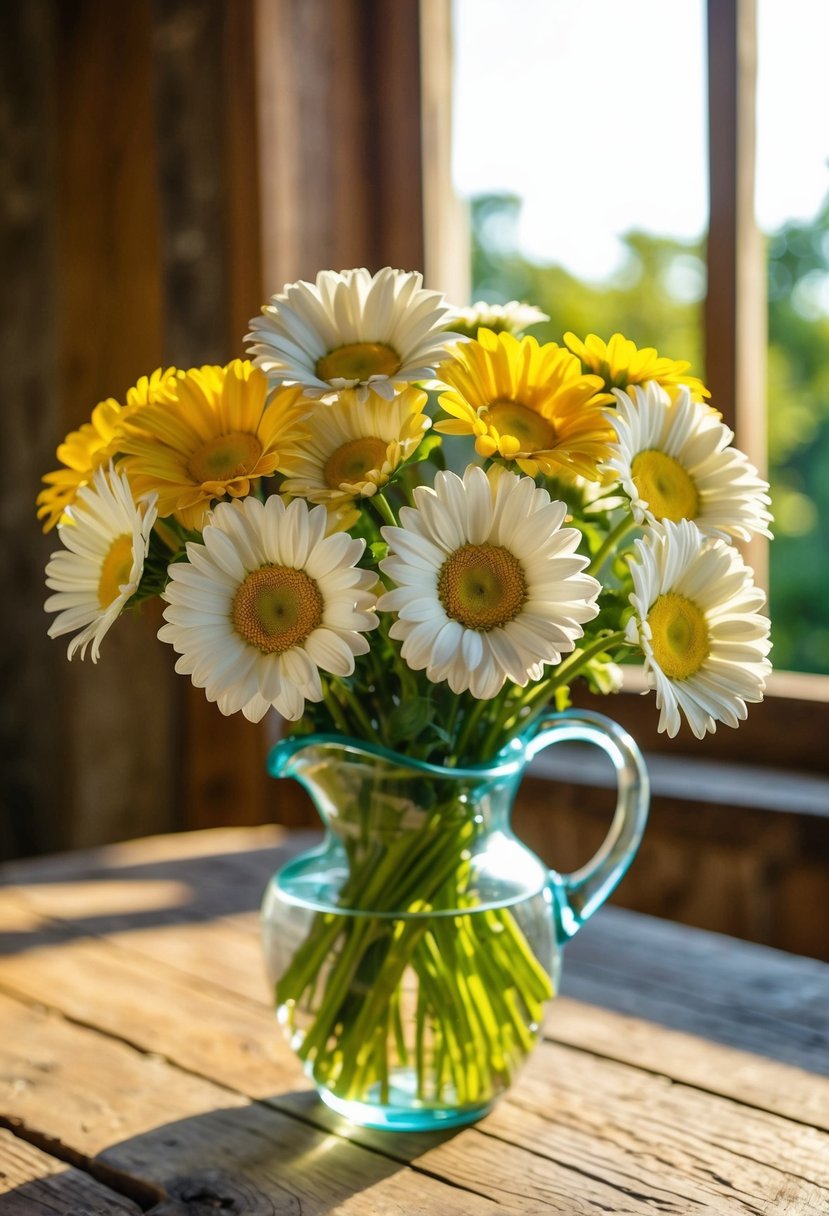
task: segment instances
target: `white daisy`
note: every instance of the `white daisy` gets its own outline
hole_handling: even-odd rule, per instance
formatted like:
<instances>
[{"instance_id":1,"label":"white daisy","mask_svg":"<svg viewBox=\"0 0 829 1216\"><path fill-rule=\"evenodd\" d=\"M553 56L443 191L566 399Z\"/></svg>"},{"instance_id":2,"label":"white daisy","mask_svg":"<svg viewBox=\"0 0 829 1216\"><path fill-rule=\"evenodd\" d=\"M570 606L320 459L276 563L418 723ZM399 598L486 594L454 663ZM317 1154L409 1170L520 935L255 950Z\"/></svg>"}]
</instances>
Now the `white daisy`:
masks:
<instances>
[{"instance_id":1,"label":"white daisy","mask_svg":"<svg viewBox=\"0 0 829 1216\"><path fill-rule=\"evenodd\" d=\"M479 300L467 308L452 310L446 320L447 328L467 337L476 338L478 329L484 327L497 333L506 332L519 336L529 327L550 320L549 316L533 305L513 300L503 304L492 304Z\"/></svg>"},{"instance_id":2,"label":"white daisy","mask_svg":"<svg viewBox=\"0 0 829 1216\"><path fill-rule=\"evenodd\" d=\"M631 385L628 391L614 390L618 409L607 412L618 438L605 468L617 474L630 500L636 523L690 519L707 535L746 540L754 533L771 536L768 486L742 452L729 446L734 435L704 403L693 401L686 387L679 388L674 402L655 381L641 386Z\"/></svg>"},{"instance_id":3,"label":"white daisy","mask_svg":"<svg viewBox=\"0 0 829 1216\"><path fill-rule=\"evenodd\" d=\"M90 483L78 490L75 502L66 509L58 533L66 549L53 554L46 568L46 585L57 593L46 599L45 611L59 613L48 629L50 638L75 633L68 646L69 659L78 651L83 659L90 644L92 661L97 662L102 640L138 587L149 545L151 531L156 518L155 495L139 507L134 503L127 475L115 473L111 466L96 470Z\"/></svg>"},{"instance_id":4,"label":"white daisy","mask_svg":"<svg viewBox=\"0 0 829 1216\"><path fill-rule=\"evenodd\" d=\"M422 275L385 268L372 277L365 268L337 272L321 270L314 284L302 281L291 284L262 308L262 315L251 320L251 333L246 336L255 364L263 369L273 385L288 382L301 384L308 395L322 396L334 390L370 386L387 400L394 395L394 383L427 379L433 375L436 364L444 357L447 335L444 329L448 308L442 294L422 289Z\"/></svg>"},{"instance_id":5,"label":"white daisy","mask_svg":"<svg viewBox=\"0 0 829 1216\"><path fill-rule=\"evenodd\" d=\"M360 403L353 392L344 392L334 404L316 410L306 422L307 436L297 442L279 468L285 476L281 489L286 493L338 508L358 498L373 496L389 479L397 468L414 453L431 423L421 411L428 399L426 392L410 387L388 402L370 390L366 402Z\"/></svg>"},{"instance_id":6,"label":"white daisy","mask_svg":"<svg viewBox=\"0 0 829 1216\"><path fill-rule=\"evenodd\" d=\"M661 712L658 728L674 738L679 728L681 710L698 739L716 728L716 721L734 727L747 716L746 703L761 702L770 664L769 620L758 613L766 601L763 592L754 586L751 572L735 549L721 540L704 537L692 522L667 522L653 528L636 543L638 554L629 562L635 588L629 600L635 611L628 624L627 640L643 649L645 671Z\"/></svg>"},{"instance_id":7,"label":"white daisy","mask_svg":"<svg viewBox=\"0 0 829 1216\"><path fill-rule=\"evenodd\" d=\"M274 494L263 503L253 497L217 505L203 534L203 544L187 544L188 561L170 566L170 581L162 597L168 602L159 636L180 654L175 670L188 676L225 715L240 711L250 720L257 723L271 706L290 721L301 717L306 700L320 701L323 695L318 668L341 677L354 672L354 657L370 649L363 633L377 626L371 590L377 579L372 572L355 568L365 544L342 532L326 535L330 523L324 507L310 508L300 499L287 506Z\"/></svg>"},{"instance_id":8,"label":"white daisy","mask_svg":"<svg viewBox=\"0 0 829 1216\"><path fill-rule=\"evenodd\" d=\"M544 664L556 664L583 633L582 624L596 617L599 582L583 573L588 559L574 552L581 538L577 530L562 527L567 508L528 478L504 471L491 480L479 467L469 465L462 479L451 472L437 472L434 488L420 487L414 491L416 507L401 509L401 526L381 529L391 553L379 566L398 586L378 599L378 608L398 613L389 635L402 641L401 656L415 670L425 669L431 682L447 680L455 694L468 689L480 700L494 697L507 679L520 686L541 676Z\"/></svg>"}]
</instances>

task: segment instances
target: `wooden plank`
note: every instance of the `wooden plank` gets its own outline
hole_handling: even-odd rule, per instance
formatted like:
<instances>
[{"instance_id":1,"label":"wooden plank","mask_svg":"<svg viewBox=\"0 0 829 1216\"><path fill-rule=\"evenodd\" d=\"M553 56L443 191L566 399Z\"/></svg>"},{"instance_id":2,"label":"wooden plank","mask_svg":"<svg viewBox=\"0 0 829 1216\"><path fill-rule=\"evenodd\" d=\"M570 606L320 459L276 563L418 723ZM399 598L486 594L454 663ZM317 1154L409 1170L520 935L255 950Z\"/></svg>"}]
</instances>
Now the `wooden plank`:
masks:
<instances>
[{"instance_id":1,"label":"wooden plank","mask_svg":"<svg viewBox=\"0 0 829 1216\"><path fill-rule=\"evenodd\" d=\"M515 1211L588 1211L593 1203L621 1213L642 1211L642 1202L680 1213L690 1204L720 1197L716 1211L724 1213L758 1211L752 1200L784 1190L801 1195L821 1194L826 1171L816 1168L829 1143L812 1129L677 1086L621 1065L611 1066L584 1053L544 1045L513 1096L480 1126L449 1138L391 1138L355 1129L351 1140L398 1157L417 1156L417 1168L460 1187L484 1191ZM110 1167L145 1181L164 1182L146 1163L158 1157L159 1132L130 1131L164 1112L163 1134L185 1148L222 1138L241 1151L252 1128L261 1135L260 1115L231 1102L235 1117L229 1121L227 1105L195 1078L172 1085L163 1056L249 1093L252 1087L273 1107L335 1131L342 1125L292 1081L283 1059L266 1062L259 1056L252 1074L217 1023L215 1002L195 994L187 1009L181 1007L179 985L166 982L160 969L137 985L130 980L135 968L105 958L105 943L90 954L83 942L33 954L24 968L30 995L56 1001L74 1017L136 1041L142 1051L103 1039L91 1030L68 1025L53 1014L2 1002L0 1018L4 1027L1 1074L11 1079L10 1109L24 1124L91 1156L100 1136L111 1145L114 1118L121 1140L100 1158ZM199 1114L181 1115L195 1092L200 1100ZM237 1019L246 1053L246 1019ZM161 1094L175 1092L173 1107ZM281 1144L293 1133L279 1129Z\"/></svg>"},{"instance_id":2,"label":"wooden plank","mask_svg":"<svg viewBox=\"0 0 829 1216\"><path fill-rule=\"evenodd\" d=\"M784 1039L791 1047L791 1062L829 1071L829 1045L824 1011L829 1005L829 966L815 961L615 908L606 908L566 947L565 991L578 982L591 985L591 999L623 1013L644 1018L658 1005L673 1009L672 1028L714 1037L723 1020L732 1019L741 1037L737 1044L774 1057L785 1054ZM17 862L2 868L0 882L13 883L41 914L76 923L100 933L141 927L140 919L131 909L112 906L106 916L105 880L137 885L173 881L187 885L187 901L162 914L164 923L180 919L207 919L256 912L267 880L292 854L318 841L317 834L286 833L273 825L254 829L236 829L152 838L93 851ZM635 986L624 981L632 973L641 979ZM141 898L152 900L151 890ZM252 919L249 933L257 931Z\"/></svg>"},{"instance_id":3,"label":"wooden plank","mask_svg":"<svg viewBox=\"0 0 829 1216\"><path fill-rule=\"evenodd\" d=\"M401 1168L400 1163L299 1122L274 1109L248 1101L236 1093L178 1071L159 1056L148 1055L88 1029L69 1024L59 1016L0 998L0 1061L0 1110L21 1137L39 1140L123 1188L156 1195L158 1216L221 1208L262 1216L276 1211L287 1213L421 1213L460 1211L482 1216L496 1211L496 1205L470 1191L456 1208L457 1190L436 1179ZM62 1195L51 1211L69 1213L68 1197Z\"/></svg>"},{"instance_id":4,"label":"wooden plank","mask_svg":"<svg viewBox=\"0 0 829 1216\"><path fill-rule=\"evenodd\" d=\"M57 81L59 252L57 283L61 338L58 378L64 398L64 423L52 441L87 420L97 402L111 395L123 402L127 387L162 363L164 322L162 313L160 219L154 171L155 153L152 100L152 14L144 0L124 0L114 21L109 0L70 0L55 7L60 33ZM158 624L151 610L138 617L128 613L107 636L101 664L75 662L67 669L63 647L55 645L52 662L69 686L64 728L69 755L62 801L67 845L76 847L176 827L174 798L176 759L172 673L168 650L154 637ZM42 696L48 703L52 681L46 679Z\"/></svg>"},{"instance_id":5,"label":"wooden plank","mask_svg":"<svg viewBox=\"0 0 829 1216\"><path fill-rule=\"evenodd\" d=\"M718 1039L722 1021L731 1022L739 1039L733 1044L768 1054L778 1039L801 1038L811 1067L829 1075L829 965L765 947L616 909L585 928L567 948L565 974L571 970L607 987L608 1007L643 1016L655 994L660 1001L673 1001L678 1010L672 1026ZM633 1006L623 995L624 1007L613 1003L620 994L622 976L635 973L637 993Z\"/></svg>"},{"instance_id":6,"label":"wooden plank","mask_svg":"<svg viewBox=\"0 0 829 1216\"><path fill-rule=\"evenodd\" d=\"M821 1127L829 1121L829 1088L814 1073L825 1065L825 1028L820 1021L826 971L821 965L699 933L691 933L607 908L568 948L564 971L564 992L577 992L589 1005L562 997L552 1007L547 1029L552 1038L759 1106L767 1093L770 1108L797 1119L805 1112ZM229 831L139 842L86 855L15 864L4 872L29 885L16 888L11 904L24 904L38 915L29 924L44 927L39 914L57 918L52 940L79 933L117 933L117 943L127 955L119 984L124 1018L158 962L180 986L195 980L215 1004L216 1016L232 1035L233 1019L220 1012L228 993L246 1002L250 1039L272 1038L269 998L259 954L256 908L264 882L286 854L277 852L283 837L277 829L264 828L252 833ZM180 880L190 892L189 902L172 901L154 913L141 906L156 890L151 884ZM718 1036L746 1049L737 1053L708 1040ZM594 1007L602 1004L628 1016L615 1018ZM752 996L748 1003L741 998L740 974ZM124 885L107 890L103 882L115 879ZM106 915L107 897L118 901ZM797 1005L802 980L803 1012ZM94 1016L94 1005L78 1016ZM642 983L630 982L642 970ZM154 931L167 923L168 933Z\"/></svg>"},{"instance_id":7,"label":"wooden plank","mask_svg":"<svg viewBox=\"0 0 829 1216\"><path fill-rule=\"evenodd\" d=\"M258 167L248 139L255 122L251 81L254 51L250 4L230 7L219 0L153 0L154 111L161 221L163 311L165 318L165 361L183 368L224 363L240 354L247 320L260 304L257 179ZM227 823L259 823L269 817L264 730L236 715L227 719L189 681L176 681L176 694L183 720L183 761L180 826L204 828Z\"/></svg>"},{"instance_id":8,"label":"wooden plank","mask_svg":"<svg viewBox=\"0 0 829 1216\"><path fill-rule=\"evenodd\" d=\"M468 203L457 196L452 178L452 135L454 67L453 50L453 17L451 0L420 0L420 47L422 110L423 202L424 215L425 275L427 286L444 292L453 305L461 307L470 300L471 244Z\"/></svg>"},{"instance_id":9,"label":"wooden plank","mask_svg":"<svg viewBox=\"0 0 829 1216\"><path fill-rule=\"evenodd\" d=\"M704 308L707 381L715 404L738 437L738 443L761 471L766 469L765 372L767 338L765 249L754 212L756 136L757 0L718 0L708 5L709 225L707 248L708 286ZM762 587L768 584L768 543L759 536L745 546L746 555Z\"/></svg>"},{"instance_id":10,"label":"wooden plank","mask_svg":"<svg viewBox=\"0 0 829 1216\"><path fill-rule=\"evenodd\" d=\"M387 263L407 269L422 269L423 257L417 3L413 0L398 0L392 5L376 0L256 0L256 32L263 265L267 294L281 290L284 282L314 277L319 269L365 265L375 271Z\"/></svg>"},{"instance_id":11,"label":"wooden plank","mask_svg":"<svg viewBox=\"0 0 829 1216\"><path fill-rule=\"evenodd\" d=\"M112 1191L82 1171L65 1165L44 1152L0 1127L0 1210L4 1216L69 1216L73 1213L86 1216L140 1216L142 1209L137 1203Z\"/></svg>"},{"instance_id":12,"label":"wooden plank","mask_svg":"<svg viewBox=\"0 0 829 1216\"><path fill-rule=\"evenodd\" d=\"M3 599L0 638L4 683L15 695L4 697L0 726L0 858L52 848L61 840L61 774L64 742L61 717L65 678L63 654L46 635L44 567L54 546L53 538L41 537L34 521L34 501L42 474L51 467L61 426L57 365L57 312L53 293L48 290L56 275L55 140L54 72L56 57L55 11L51 0L33 0L26 4L0 5L0 126L4 153L0 157L0 258L4 284L0 346L0 443L4 452L13 453L14 472L0 483L0 581L15 593Z\"/></svg>"}]
</instances>

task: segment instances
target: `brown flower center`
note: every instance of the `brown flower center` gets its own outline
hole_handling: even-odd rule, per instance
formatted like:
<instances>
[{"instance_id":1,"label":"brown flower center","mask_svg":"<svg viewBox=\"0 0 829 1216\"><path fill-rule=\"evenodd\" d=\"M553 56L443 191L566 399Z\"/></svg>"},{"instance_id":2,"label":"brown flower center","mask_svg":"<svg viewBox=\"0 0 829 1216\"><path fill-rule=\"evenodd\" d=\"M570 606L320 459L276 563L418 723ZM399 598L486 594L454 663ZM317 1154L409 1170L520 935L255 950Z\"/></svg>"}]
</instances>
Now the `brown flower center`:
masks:
<instances>
[{"instance_id":1,"label":"brown flower center","mask_svg":"<svg viewBox=\"0 0 829 1216\"><path fill-rule=\"evenodd\" d=\"M267 654L275 653L280 654L293 647L301 645L322 622L324 602L317 583L305 571L283 566L263 566L248 574L239 587L232 603L231 616L234 628L246 643Z\"/></svg>"},{"instance_id":2,"label":"brown flower center","mask_svg":"<svg viewBox=\"0 0 829 1216\"><path fill-rule=\"evenodd\" d=\"M506 624L518 615L527 597L527 586L523 569L515 556L504 547L490 544L466 544L452 553L443 564L438 575L438 596L448 616L470 629L486 632Z\"/></svg>"}]
</instances>

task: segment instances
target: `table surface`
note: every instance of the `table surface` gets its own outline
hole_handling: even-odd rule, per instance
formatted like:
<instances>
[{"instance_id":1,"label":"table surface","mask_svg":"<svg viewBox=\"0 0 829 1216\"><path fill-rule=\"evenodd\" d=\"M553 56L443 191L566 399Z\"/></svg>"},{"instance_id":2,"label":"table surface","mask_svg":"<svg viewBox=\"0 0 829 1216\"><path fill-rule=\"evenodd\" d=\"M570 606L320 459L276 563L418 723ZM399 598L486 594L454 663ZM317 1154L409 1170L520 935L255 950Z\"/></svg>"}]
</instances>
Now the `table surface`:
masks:
<instances>
[{"instance_id":1,"label":"table surface","mask_svg":"<svg viewBox=\"0 0 829 1216\"><path fill-rule=\"evenodd\" d=\"M320 1104L275 1026L259 952L257 906L265 881L299 839L271 827L192 833L8 865L0 871L0 1210L1 1216L204 1216L218 1212L249 1216L331 1213L437 1216L527 1213L599 1213L829 1213L829 966L615 909L604 908L567 949L563 993L551 1006L545 1036L517 1084L487 1118L472 1127L434 1135L380 1133L350 1127Z\"/></svg>"}]
</instances>

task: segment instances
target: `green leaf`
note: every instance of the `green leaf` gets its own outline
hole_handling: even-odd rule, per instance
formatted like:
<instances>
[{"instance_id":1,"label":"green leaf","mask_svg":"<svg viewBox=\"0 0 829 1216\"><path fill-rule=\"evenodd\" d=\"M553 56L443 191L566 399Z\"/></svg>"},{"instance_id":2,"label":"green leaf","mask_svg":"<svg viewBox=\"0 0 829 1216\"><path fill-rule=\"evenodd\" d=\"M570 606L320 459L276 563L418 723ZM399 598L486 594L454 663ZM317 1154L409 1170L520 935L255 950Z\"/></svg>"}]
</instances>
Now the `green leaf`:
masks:
<instances>
[{"instance_id":1,"label":"green leaf","mask_svg":"<svg viewBox=\"0 0 829 1216\"><path fill-rule=\"evenodd\" d=\"M430 699L422 697L411 697L396 705L389 715L387 721L387 736L394 745L404 740L415 740L429 723L433 708Z\"/></svg>"}]
</instances>

